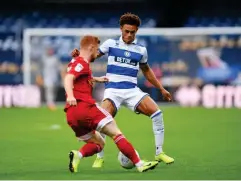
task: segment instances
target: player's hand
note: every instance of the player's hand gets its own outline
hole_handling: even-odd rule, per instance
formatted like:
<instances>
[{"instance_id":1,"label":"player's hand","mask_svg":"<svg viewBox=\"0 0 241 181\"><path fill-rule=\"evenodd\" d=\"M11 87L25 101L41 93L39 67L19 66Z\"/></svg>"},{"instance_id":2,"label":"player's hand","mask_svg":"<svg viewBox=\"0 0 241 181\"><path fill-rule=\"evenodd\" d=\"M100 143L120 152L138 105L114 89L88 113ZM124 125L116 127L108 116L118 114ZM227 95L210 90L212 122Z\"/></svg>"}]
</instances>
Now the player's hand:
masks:
<instances>
[{"instance_id":1,"label":"player's hand","mask_svg":"<svg viewBox=\"0 0 241 181\"><path fill-rule=\"evenodd\" d=\"M172 97L170 93L165 89L162 89L161 91L162 97L163 95L164 100L171 102L172 101Z\"/></svg>"},{"instance_id":2,"label":"player's hand","mask_svg":"<svg viewBox=\"0 0 241 181\"><path fill-rule=\"evenodd\" d=\"M94 79L90 79L89 81L88 79L89 84L93 87L94 85L94 81L95 83Z\"/></svg>"},{"instance_id":3,"label":"player's hand","mask_svg":"<svg viewBox=\"0 0 241 181\"><path fill-rule=\"evenodd\" d=\"M73 58L78 57L80 53L78 49L75 48L71 53L71 55Z\"/></svg>"},{"instance_id":4,"label":"player's hand","mask_svg":"<svg viewBox=\"0 0 241 181\"><path fill-rule=\"evenodd\" d=\"M77 102L75 98L73 97L67 97L67 100L66 100L68 104L72 106L76 106L77 104Z\"/></svg>"},{"instance_id":5,"label":"player's hand","mask_svg":"<svg viewBox=\"0 0 241 181\"><path fill-rule=\"evenodd\" d=\"M100 83L104 83L109 81L109 79L105 76L101 76L103 77L96 77L94 78L96 82Z\"/></svg>"}]
</instances>

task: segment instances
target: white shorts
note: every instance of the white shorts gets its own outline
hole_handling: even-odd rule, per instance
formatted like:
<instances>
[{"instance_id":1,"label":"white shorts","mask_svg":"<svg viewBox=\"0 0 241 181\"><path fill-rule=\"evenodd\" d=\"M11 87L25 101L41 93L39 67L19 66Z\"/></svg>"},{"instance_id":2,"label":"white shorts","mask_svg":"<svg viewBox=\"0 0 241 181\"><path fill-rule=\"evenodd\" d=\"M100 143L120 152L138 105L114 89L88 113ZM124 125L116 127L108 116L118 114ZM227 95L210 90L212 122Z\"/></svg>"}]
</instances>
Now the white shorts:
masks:
<instances>
[{"instance_id":1,"label":"white shorts","mask_svg":"<svg viewBox=\"0 0 241 181\"><path fill-rule=\"evenodd\" d=\"M103 100L108 99L114 104L116 111L117 112L121 105L123 105L131 110L136 112L136 109L139 104L143 99L145 97L149 95L148 93L143 92L140 88L136 87L137 88L127 89L115 89L111 88L105 89L104 93L104 97Z\"/></svg>"}]
</instances>

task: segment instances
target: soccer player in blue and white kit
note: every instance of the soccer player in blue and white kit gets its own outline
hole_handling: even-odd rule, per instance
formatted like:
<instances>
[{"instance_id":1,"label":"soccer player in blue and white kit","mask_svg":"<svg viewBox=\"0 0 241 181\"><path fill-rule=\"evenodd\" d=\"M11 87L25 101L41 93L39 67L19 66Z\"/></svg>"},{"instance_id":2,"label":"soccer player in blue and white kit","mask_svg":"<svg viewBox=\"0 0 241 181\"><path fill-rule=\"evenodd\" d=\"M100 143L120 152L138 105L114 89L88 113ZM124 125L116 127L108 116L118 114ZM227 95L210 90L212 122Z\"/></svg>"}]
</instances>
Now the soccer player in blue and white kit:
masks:
<instances>
[{"instance_id":1,"label":"soccer player in blue and white kit","mask_svg":"<svg viewBox=\"0 0 241 181\"><path fill-rule=\"evenodd\" d=\"M118 39L108 39L99 47L99 57L105 54L108 54L107 77L109 81L106 85L104 94L104 98L100 106L106 110L114 117L121 105L123 105L135 112L141 113L151 118L153 125L153 131L155 139L155 146L156 148L155 161L162 161L168 164L173 163L174 159L168 156L163 152L164 132L163 114L157 105L148 94L140 90L137 86L137 77L139 69L140 68L147 80L160 90L165 100L170 101L172 100L171 94L166 90L163 87L154 74L147 61L148 60L147 49L138 43L136 37L135 37L141 22L140 18L136 15L131 13L126 13L120 17L120 28L123 35ZM98 168L102 167L104 160L104 151L99 152L93 165L93 167ZM78 56L78 50L76 49L72 52L72 56ZM105 134L101 136L105 138Z\"/></svg>"}]
</instances>

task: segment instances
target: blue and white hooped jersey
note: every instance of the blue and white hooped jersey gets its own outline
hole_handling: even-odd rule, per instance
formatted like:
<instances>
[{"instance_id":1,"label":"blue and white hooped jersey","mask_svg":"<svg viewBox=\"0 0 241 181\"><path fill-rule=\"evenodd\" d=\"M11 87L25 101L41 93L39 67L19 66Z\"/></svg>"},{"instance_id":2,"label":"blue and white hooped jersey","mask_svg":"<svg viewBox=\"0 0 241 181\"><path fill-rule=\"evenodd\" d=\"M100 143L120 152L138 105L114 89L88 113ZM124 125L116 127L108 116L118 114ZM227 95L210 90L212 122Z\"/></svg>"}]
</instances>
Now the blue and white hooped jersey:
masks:
<instances>
[{"instance_id":1,"label":"blue and white hooped jersey","mask_svg":"<svg viewBox=\"0 0 241 181\"><path fill-rule=\"evenodd\" d=\"M122 37L116 40L114 39L109 39L107 40L100 46L99 51L104 54L108 54L108 58L107 73L106 75L110 82L106 83L106 88L122 89L126 89L135 88L137 84L137 77L139 69L139 64L146 64L148 56L147 55L147 51L145 47L141 45L137 44L137 40L133 41L134 42L130 44L126 44L122 39Z\"/></svg>"}]
</instances>

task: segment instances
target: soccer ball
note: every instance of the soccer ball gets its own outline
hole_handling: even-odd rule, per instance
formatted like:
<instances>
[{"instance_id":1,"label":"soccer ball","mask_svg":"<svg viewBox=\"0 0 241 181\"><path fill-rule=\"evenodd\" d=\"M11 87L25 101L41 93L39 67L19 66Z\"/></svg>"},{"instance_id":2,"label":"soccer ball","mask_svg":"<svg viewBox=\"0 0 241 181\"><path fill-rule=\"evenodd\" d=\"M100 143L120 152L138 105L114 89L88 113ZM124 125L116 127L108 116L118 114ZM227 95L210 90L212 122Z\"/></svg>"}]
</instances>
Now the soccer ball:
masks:
<instances>
[{"instance_id":1,"label":"soccer ball","mask_svg":"<svg viewBox=\"0 0 241 181\"><path fill-rule=\"evenodd\" d=\"M118 155L118 160L121 166L126 169L131 169L135 167L135 166L132 161L128 158L121 152L119 152ZM135 150L137 155L139 156L138 152Z\"/></svg>"}]
</instances>

